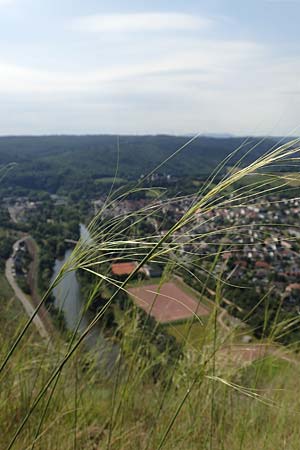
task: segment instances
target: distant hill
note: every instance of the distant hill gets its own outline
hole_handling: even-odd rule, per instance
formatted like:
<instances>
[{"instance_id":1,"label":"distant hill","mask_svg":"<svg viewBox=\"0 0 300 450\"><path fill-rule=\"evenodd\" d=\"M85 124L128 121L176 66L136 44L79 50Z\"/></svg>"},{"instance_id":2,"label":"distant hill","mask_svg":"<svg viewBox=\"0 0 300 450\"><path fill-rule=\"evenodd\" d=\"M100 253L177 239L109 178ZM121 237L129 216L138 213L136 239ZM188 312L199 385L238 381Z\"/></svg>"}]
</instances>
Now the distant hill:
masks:
<instances>
[{"instance_id":1,"label":"distant hill","mask_svg":"<svg viewBox=\"0 0 300 450\"><path fill-rule=\"evenodd\" d=\"M64 191L87 189L92 189L95 181L105 177L112 177L115 172L118 157L117 144L117 137L112 135L86 136L78 136L0 137L0 165L16 162L17 166L7 177L3 183L4 188L43 190L53 193ZM235 149L242 146L241 150L229 164L231 165L252 147L254 148L244 161L247 163L267 151L277 142L279 138L249 138L235 137L218 138L207 136L201 136L159 169L160 174L169 174L176 177L196 177L200 178L208 174L219 163ZM119 168L118 177L128 179L135 179L148 173L187 142L190 137L161 135L147 136L120 136Z\"/></svg>"}]
</instances>

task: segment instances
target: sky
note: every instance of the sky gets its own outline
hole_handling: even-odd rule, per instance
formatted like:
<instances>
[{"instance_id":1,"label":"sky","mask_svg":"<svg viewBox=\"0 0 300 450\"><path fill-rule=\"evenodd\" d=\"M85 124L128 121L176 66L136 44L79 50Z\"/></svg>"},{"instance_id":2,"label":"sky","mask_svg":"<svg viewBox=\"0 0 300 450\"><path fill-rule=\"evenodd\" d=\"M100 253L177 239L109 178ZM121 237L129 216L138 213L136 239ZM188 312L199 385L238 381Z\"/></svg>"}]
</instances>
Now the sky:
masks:
<instances>
[{"instance_id":1,"label":"sky","mask_svg":"<svg viewBox=\"0 0 300 450\"><path fill-rule=\"evenodd\" d=\"M180 134L203 133L245 135L300 135L300 0L196 0L174 1L154 0L149 1L53 0L0 0L0 135L41 134L155 134L159 133Z\"/></svg>"}]
</instances>

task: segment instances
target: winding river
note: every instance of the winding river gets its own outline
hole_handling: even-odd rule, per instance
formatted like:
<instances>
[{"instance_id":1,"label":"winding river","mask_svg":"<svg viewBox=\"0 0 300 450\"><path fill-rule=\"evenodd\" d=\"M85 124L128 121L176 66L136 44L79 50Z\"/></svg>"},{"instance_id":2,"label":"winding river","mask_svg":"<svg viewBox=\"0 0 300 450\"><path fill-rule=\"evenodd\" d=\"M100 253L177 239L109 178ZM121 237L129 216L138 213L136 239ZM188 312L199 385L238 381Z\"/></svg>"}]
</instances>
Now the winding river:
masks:
<instances>
[{"instance_id":1,"label":"winding river","mask_svg":"<svg viewBox=\"0 0 300 450\"><path fill-rule=\"evenodd\" d=\"M67 327L70 331L74 331L80 321L78 328L79 333L85 330L93 318L92 313L88 311L82 315L84 307L84 300L82 296L79 283L76 276L76 272L71 272L66 274L57 286L53 289L53 293L55 300L55 306L63 311ZM118 354L118 346L113 344L104 338L103 334L99 326L95 325L85 340L86 346L89 350L97 351L99 355L99 361L104 361L106 367L113 366ZM72 249L68 249L65 253L64 257L55 261L54 270L52 280L56 277L62 267L72 252ZM85 240L90 240L88 229L82 224L80 224L80 235Z\"/></svg>"}]
</instances>

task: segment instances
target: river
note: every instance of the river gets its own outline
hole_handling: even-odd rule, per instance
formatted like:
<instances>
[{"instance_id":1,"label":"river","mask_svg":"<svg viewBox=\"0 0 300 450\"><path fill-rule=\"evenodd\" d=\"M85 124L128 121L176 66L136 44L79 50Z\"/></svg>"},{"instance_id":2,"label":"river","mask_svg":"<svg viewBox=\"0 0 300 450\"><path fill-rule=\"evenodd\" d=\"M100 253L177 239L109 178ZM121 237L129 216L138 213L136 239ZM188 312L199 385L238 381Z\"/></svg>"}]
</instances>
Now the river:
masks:
<instances>
[{"instance_id":1,"label":"river","mask_svg":"<svg viewBox=\"0 0 300 450\"><path fill-rule=\"evenodd\" d=\"M55 300L55 306L63 311L67 327L70 331L74 331L78 325L78 333L83 332L90 323L93 318L93 314L89 311L82 313L84 308L84 300L82 296L75 270L65 275L58 285L53 289L53 293ZM95 350L99 355L99 360L105 361L105 366L112 366L117 358L118 352L118 346L105 339L99 326L95 325L85 340L86 347L90 350ZM56 277L62 267L72 252L72 249L68 249L65 253L64 257L55 261L54 270L52 280ZM90 239L88 230L83 224L80 224L80 235L85 241ZM80 325L77 324L80 319Z\"/></svg>"},{"instance_id":2,"label":"river","mask_svg":"<svg viewBox=\"0 0 300 450\"><path fill-rule=\"evenodd\" d=\"M69 330L74 331L77 326L80 317L84 306L84 302L80 290L80 289L75 270L65 275L57 287L53 288L53 294L55 298L55 306L63 311L67 327ZM72 249L68 249L65 253L64 258L56 259L55 263L52 281L56 277L63 265L72 253ZM90 322L90 319L87 313L82 316L78 331L82 331L87 327ZM85 239L89 236L87 228L82 224L80 224L80 234Z\"/></svg>"}]
</instances>

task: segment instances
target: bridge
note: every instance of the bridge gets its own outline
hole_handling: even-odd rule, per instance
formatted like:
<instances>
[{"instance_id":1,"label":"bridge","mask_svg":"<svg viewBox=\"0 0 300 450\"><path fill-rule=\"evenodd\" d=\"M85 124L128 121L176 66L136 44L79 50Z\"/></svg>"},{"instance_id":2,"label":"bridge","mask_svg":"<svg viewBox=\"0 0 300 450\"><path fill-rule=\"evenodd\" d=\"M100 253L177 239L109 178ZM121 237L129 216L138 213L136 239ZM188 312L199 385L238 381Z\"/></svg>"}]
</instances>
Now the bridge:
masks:
<instances>
[{"instance_id":1,"label":"bridge","mask_svg":"<svg viewBox=\"0 0 300 450\"><path fill-rule=\"evenodd\" d=\"M70 239L65 239L65 241L64 239L65 243L73 245L75 245L79 242L78 241Z\"/></svg>"}]
</instances>

